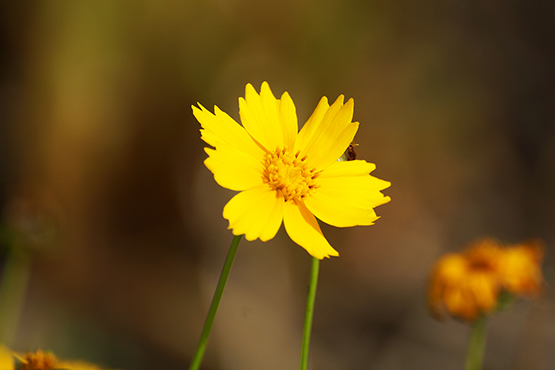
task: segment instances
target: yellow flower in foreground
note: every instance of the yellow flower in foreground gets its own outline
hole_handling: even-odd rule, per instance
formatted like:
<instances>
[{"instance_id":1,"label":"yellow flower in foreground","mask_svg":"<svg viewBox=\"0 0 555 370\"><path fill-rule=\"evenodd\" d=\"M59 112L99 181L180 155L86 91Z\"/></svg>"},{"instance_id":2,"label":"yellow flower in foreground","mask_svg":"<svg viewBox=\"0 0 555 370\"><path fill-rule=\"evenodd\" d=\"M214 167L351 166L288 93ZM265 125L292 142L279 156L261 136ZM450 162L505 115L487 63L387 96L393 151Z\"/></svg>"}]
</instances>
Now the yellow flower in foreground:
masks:
<instances>
[{"instance_id":1,"label":"yellow flower in foreground","mask_svg":"<svg viewBox=\"0 0 555 370\"><path fill-rule=\"evenodd\" d=\"M463 253L449 254L438 260L432 272L430 282L428 294L428 304L431 311L436 317L441 318L447 311L451 316L468 321L473 321L481 315L487 315L497 308L500 292L505 291L517 296L534 295L539 294L543 280L540 264L543 257L543 250L538 244L520 245L503 247L493 240L485 239L471 246Z\"/></svg>"},{"instance_id":2,"label":"yellow flower in foreground","mask_svg":"<svg viewBox=\"0 0 555 370\"><path fill-rule=\"evenodd\" d=\"M315 217L328 224L339 227L347 227L359 225L371 225L377 218L373 208L389 201L380 191L388 187L390 183L368 175L376 166L363 160L338 161L352 141L358 128L358 122L352 122L354 103L352 99L344 104L342 95L330 106L326 97L322 98L312 115L299 132L295 106L287 92L276 100L268 84L264 81L259 95L250 83L246 87L245 99L239 97L239 110L242 126L216 106L214 115L198 103L200 109L193 106L193 113L202 126L201 133L203 140L216 149L204 148L208 155L205 164L221 187L241 192L231 199L224 208L223 215L235 235L245 234L246 239L267 241L274 237L283 222L290 238L318 259L338 255L323 235Z\"/></svg>"}]
</instances>

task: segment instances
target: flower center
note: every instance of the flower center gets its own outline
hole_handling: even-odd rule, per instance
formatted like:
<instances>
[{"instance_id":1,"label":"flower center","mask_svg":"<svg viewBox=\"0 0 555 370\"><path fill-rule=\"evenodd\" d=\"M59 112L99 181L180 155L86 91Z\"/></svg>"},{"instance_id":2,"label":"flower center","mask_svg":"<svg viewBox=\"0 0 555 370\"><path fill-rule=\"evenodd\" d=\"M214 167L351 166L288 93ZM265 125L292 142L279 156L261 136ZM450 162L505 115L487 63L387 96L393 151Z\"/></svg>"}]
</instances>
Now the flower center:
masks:
<instances>
[{"instance_id":1,"label":"flower center","mask_svg":"<svg viewBox=\"0 0 555 370\"><path fill-rule=\"evenodd\" d=\"M494 263L485 259L478 259L470 262L470 267L473 271L480 272L493 272L497 269Z\"/></svg>"},{"instance_id":2,"label":"flower center","mask_svg":"<svg viewBox=\"0 0 555 370\"><path fill-rule=\"evenodd\" d=\"M312 190L318 187L315 180L320 174L315 168L309 169L305 161L307 157L299 158L300 153L299 151L293 155L285 148L283 149L278 149L273 153L268 153L264 160L265 170L263 176L263 181L276 191L280 191L283 195L286 201L301 199L310 194Z\"/></svg>"},{"instance_id":3,"label":"flower center","mask_svg":"<svg viewBox=\"0 0 555 370\"><path fill-rule=\"evenodd\" d=\"M33 353L29 353L29 352L25 354L25 361L18 369L25 370L53 370L56 366L57 359L53 354L48 352L44 352L40 349Z\"/></svg>"}]
</instances>

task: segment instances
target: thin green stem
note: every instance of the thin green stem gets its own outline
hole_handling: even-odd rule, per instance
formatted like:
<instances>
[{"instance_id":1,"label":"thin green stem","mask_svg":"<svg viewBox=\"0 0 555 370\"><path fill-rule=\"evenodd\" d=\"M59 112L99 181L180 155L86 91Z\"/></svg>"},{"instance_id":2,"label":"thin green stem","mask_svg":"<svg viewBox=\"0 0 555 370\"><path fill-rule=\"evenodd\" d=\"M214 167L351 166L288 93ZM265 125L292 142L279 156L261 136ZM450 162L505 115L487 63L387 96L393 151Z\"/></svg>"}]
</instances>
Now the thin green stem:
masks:
<instances>
[{"instance_id":1,"label":"thin green stem","mask_svg":"<svg viewBox=\"0 0 555 370\"><path fill-rule=\"evenodd\" d=\"M194 356L190 366L188 370L198 370L202 362L209 337L210 333L217 311L229 275L242 235L238 236L235 236L232 242L225 261L213 298L208 312Z\"/></svg>"},{"instance_id":2,"label":"thin green stem","mask_svg":"<svg viewBox=\"0 0 555 370\"><path fill-rule=\"evenodd\" d=\"M486 339L486 330L487 318L483 317L480 317L472 324L471 329L471 335L469 343L467 356L465 370L480 370L482 367L485 349Z\"/></svg>"},{"instance_id":3,"label":"thin green stem","mask_svg":"<svg viewBox=\"0 0 555 370\"><path fill-rule=\"evenodd\" d=\"M23 249L10 248L7 254L2 278L0 286L0 342L9 346L14 338L19 320L22 306L25 299L30 273L31 264L29 255Z\"/></svg>"},{"instance_id":4,"label":"thin green stem","mask_svg":"<svg viewBox=\"0 0 555 370\"><path fill-rule=\"evenodd\" d=\"M311 271L309 287L307 298L305 317L303 332L301 354L301 359L300 370L308 370L309 350L310 338L313 319L314 308L317 286L319 270L319 259L312 257Z\"/></svg>"}]
</instances>

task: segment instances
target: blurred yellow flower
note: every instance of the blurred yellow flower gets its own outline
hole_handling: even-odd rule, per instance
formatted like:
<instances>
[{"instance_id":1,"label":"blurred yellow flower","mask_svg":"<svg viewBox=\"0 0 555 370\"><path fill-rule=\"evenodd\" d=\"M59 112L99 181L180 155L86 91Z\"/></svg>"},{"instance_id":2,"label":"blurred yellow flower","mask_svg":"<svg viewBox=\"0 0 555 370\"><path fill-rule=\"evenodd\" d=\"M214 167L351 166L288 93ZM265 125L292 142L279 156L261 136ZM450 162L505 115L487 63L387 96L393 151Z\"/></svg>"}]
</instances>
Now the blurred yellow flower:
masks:
<instances>
[{"instance_id":1,"label":"blurred yellow flower","mask_svg":"<svg viewBox=\"0 0 555 370\"><path fill-rule=\"evenodd\" d=\"M34 353L28 352L25 354L21 364L19 367L19 370L52 370L56 369L61 368L58 364L56 357L50 352L44 352L39 349Z\"/></svg>"},{"instance_id":2,"label":"blurred yellow flower","mask_svg":"<svg viewBox=\"0 0 555 370\"><path fill-rule=\"evenodd\" d=\"M338 161L350 144L358 129L358 122L352 122L354 103L352 99L344 104L342 95L330 106L326 97L322 98L314 112L299 133L295 105L286 91L278 100L273 95L268 84L264 81L259 95L250 83L246 87L245 98L239 98L239 110L242 126L216 106L213 114L199 104L200 109L193 106L193 113L201 125L201 138L214 148L204 148L209 157L204 162L220 186L240 192L231 199L224 208L223 215L235 235L245 234L246 239L267 241L274 237L283 222L290 238L318 259L338 255L323 235L315 217L328 224L339 227L347 227L359 225L371 225L377 218L373 208L390 201L380 192L391 184L369 175L376 166L363 160Z\"/></svg>"},{"instance_id":3,"label":"blurred yellow flower","mask_svg":"<svg viewBox=\"0 0 555 370\"><path fill-rule=\"evenodd\" d=\"M497 278L499 259L502 252L498 245L490 240L484 240L472 246L464 253L447 255L438 260L432 273L428 299L428 303L432 313L437 317L442 317L446 311L453 316L470 321L475 319L481 314L489 312L495 307L500 287Z\"/></svg>"},{"instance_id":4,"label":"blurred yellow flower","mask_svg":"<svg viewBox=\"0 0 555 370\"><path fill-rule=\"evenodd\" d=\"M483 315L487 315L497 308L499 294L503 291L519 296L537 294L541 291L542 277L540 264L543 257L542 249L537 245L520 245L503 247L495 241L490 239L485 239L471 245L465 252L445 255L437 261L432 271L430 281L428 293L428 303L430 310L435 317L440 318L447 313L454 317L467 321L472 321Z\"/></svg>"},{"instance_id":5,"label":"blurred yellow flower","mask_svg":"<svg viewBox=\"0 0 555 370\"><path fill-rule=\"evenodd\" d=\"M45 352L39 349L35 352L27 352L23 355L17 354L0 344L0 370L56 370L60 369L67 370L101 370L103 369L93 364L81 361L60 361L50 352Z\"/></svg>"}]
</instances>

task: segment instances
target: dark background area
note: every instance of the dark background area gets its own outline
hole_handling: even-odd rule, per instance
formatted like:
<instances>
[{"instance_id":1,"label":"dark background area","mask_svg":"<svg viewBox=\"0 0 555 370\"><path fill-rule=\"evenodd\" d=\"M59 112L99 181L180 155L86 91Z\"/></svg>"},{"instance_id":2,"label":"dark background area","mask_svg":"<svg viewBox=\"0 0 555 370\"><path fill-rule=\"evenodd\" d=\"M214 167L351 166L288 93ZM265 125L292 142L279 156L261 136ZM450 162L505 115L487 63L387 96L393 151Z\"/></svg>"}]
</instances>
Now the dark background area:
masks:
<instances>
[{"instance_id":1,"label":"dark background area","mask_svg":"<svg viewBox=\"0 0 555 370\"><path fill-rule=\"evenodd\" d=\"M142 2L76 0L71 2L41 1L1 2L0 7L0 202L5 226L24 235L33 252L33 267L28 292L13 348L20 351L38 347L53 349L59 357L80 358L128 370L188 368L221 266L232 236L220 211L234 193L218 187L204 165L203 143L190 107L198 102L211 109L214 104L238 120L238 99L249 81L258 89L266 79L277 97L287 90L295 101L300 123L305 122L323 94L333 101L340 93L355 99L355 120L361 123L356 139L358 157L377 164L374 175L393 183L385 192L393 201L376 209L381 218L374 226L343 229L324 227L324 233L342 257L322 261L310 358L313 369L459 369L463 366L469 327L456 321L436 322L426 314L425 285L432 264L443 253L456 250L485 235L513 244L534 236L546 242L546 294L538 301L521 303L491 320L485 369L552 369L555 365L555 310L549 284L553 285L555 226L555 7L551 1L280 1L231 0ZM310 263L309 256L282 231L268 243L242 241L204 362L205 369L288 369L298 367L304 306Z\"/></svg>"}]
</instances>

